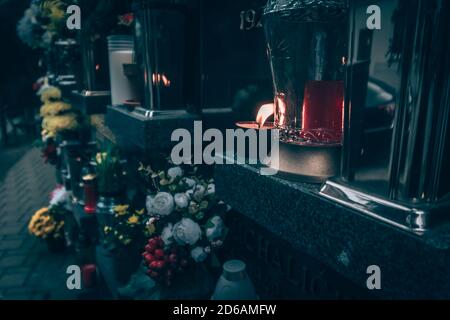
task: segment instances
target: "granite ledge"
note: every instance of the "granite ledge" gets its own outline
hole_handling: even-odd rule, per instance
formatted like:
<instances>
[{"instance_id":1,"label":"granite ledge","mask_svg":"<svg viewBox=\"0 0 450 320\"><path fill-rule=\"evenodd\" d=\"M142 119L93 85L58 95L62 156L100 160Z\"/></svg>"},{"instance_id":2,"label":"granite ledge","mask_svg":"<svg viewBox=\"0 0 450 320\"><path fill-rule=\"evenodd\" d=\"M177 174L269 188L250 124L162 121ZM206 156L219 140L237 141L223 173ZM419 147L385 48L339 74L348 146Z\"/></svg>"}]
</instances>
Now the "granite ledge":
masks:
<instances>
[{"instance_id":1,"label":"granite ledge","mask_svg":"<svg viewBox=\"0 0 450 320\"><path fill-rule=\"evenodd\" d=\"M450 298L450 273L448 267L450 263L450 225L444 225L421 236L409 233L337 204L319 195L320 185L293 182L270 176L260 176L258 168L247 165L222 165L215 168L216 189L219 197L238 211L264 227L275 235L291 243L294 248L315 258L358 285L365 288L367 279L367 266L378 265L382 273L382 287L381 296L389 299Z\"/></svg>"}]
</instances>

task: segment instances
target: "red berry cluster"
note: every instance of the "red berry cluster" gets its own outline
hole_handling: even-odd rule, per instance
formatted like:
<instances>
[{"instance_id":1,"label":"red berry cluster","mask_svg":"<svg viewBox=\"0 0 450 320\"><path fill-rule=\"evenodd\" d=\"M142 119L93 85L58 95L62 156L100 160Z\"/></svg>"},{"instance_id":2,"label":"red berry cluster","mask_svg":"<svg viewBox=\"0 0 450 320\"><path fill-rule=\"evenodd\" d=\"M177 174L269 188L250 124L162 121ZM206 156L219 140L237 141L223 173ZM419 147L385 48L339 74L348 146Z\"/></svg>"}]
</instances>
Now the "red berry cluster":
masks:
<instances>
[{"instance_id":1,"label":"red berry cluster","mask_svg":"<svg viewBox=\"0 0 450 320\"><path fill-rule=\"evenodd\" d=\"M176 272L181 272L188 266L188 261L185 254L178 248L174 247L170 249L164 249L164 243L160 237L155 237L150 239L145 247L145 251L142 255L144 259L144 262L148 268L147 274L156 281L160 282L164 282L167 286L171 286Z\"/></svg>"}]
</instances>

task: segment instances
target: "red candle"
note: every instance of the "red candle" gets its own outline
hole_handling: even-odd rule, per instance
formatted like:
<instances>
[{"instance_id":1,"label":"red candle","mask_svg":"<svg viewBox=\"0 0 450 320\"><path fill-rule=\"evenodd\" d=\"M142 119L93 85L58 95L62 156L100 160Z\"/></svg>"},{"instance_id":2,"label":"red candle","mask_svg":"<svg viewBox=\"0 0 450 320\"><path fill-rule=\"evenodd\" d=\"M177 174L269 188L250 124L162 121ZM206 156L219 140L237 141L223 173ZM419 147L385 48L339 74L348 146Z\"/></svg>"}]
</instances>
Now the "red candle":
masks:
<instances>
[{"instance_id":1,"label":"red candle","mask_svg":"<svg viewBox=\"0 0 450 320\"><path fill-rule=\"evenodd\" d=\"M83 177L84 187L84 203L85 201L84 211L88 214L93 214L96 212L97 198L96 177L96 176L92 174L89 174Z\"/></svg>"},{"instance_id":2,"label":"red candle","mask_svg":"<svg viewBox=\"0 0 450 320\"><path fill-rule=\"evenodd\" d=\"M96 282L96 265L92 264L90 264L82 266L82 274L83 284L84 288L91 288L95 286Z\"/></svg>"},{"instance_id":3,"label":"red candle","mask_svg":"<svg viewBox=\"0 0 450 320\"><path fill-rule=\"evenodd\" d=\"M343 124L344 90L344 81L307 81L305 88L304 101L302 119L302 128L305 135L311 134L315 136L319 142L333 142L340 143L342 139Z\"/></svg>"}]
</instances>

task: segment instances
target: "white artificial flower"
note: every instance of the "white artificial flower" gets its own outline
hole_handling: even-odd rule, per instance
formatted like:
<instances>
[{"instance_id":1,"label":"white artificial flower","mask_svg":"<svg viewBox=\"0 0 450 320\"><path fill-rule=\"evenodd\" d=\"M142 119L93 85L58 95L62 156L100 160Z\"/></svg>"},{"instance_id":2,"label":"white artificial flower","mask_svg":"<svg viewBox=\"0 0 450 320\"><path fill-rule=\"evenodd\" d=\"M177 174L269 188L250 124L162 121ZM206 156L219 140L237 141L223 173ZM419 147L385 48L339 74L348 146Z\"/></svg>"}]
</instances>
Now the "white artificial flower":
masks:
<instances>
[{"instance_id":1,"label":"white artificial flower","mask_svg":"<svg viewBox=\"0 0 450 320\"><path fill-rule=\"evenodd\" d=\"M183 174L181 167L173 167L168 170L167 175L171 182L172 181L173 181L177 179L177 178L181 178Z\"/></svg>"},{"instance_id":2,"label":"white artificial flower","mask_svg":"<svg viewBox=\"0 0 450 320\"><path fill-rule=\"evenodd\" d=\"M207 254L204 249L205 248L199 247L195 247L191 252L191 256L193 260L197 263L199 263L205 261L208 255Z\"/></svg>"},{"instance_id":3,"label":"white artificial flower","mask_svg":"<svg viewBox=\"0 0 450 320\"><path fill-rule=\"evenodd\" d=\"M196 182L194 179L188 178L186 177L181 180L181 181L186 184L189 188L193 188L195 186Z\"/></svg>"},{"instance_id":4,"label":"white artificial flower","mask_svg":"<svg viewBox=\"0 0 450 320\"><path fill-rule=\"evenodd\" d=\"M202 201L204 197L206 192L206 188L202 185L197 185L194 190L193 199L198 202Z\"/></svg>"},{"instance_id":5,"label":"white artificial flower","mask_svg":"<svg viewBox=\"0 0 450 320\"><path fill-rule=\"evenodd\" d=\"M173 242L173 224L171 223L169 223L167 227L164 228L161 234L161 238L166 246L168 246L172 244Z\"/></svg>"},{"instance_id":6,"label":"white artificial flower","mask_svg":"<svg viewBox=\"0 0 450 320\"><path fill-rule=\"evenodd\" d=\"M188 196L184 193L177 193L179 194L175 194L174 199L175 203L178 208L183 209L189 206L189 200Z\"/></svg>"},{"instance_id":7,"label":"white artificial flower","mask_svg":"<svg viewBox=\"0 0 450 320\"><path fill-rule=\"evenodd\" d=\"M157 219L153 217L151 218L147 221L146 226L148 227L155 224L157 221Z\"/></svg>"},{"instance_id":8,"label":"white artificial flower","mask_svg":"<svg viewBox=\"0 0 450 320\"><path fill-rule=\"evenodd\" d=\"M200 207L199 204L194 201L191 201L189 205L189 212L191 215L195 215L200 211Z\"/></svg>"},{"instance_id":9,"label":"white artificial flower","mask_svg":"<svg viewBox=\"0 0 450 320\"><path fill-rule=\"evenodd\" d=\"M146 201L146 205L149 215L153 216L158 215L163 216L167 216L171 214L175 208L175 204L173 196L169 193L165 192L160 192L153 197L152 196L148 196Z\"/></svg>"},{"instance_id":10,"label":"white artificial flower","mask_svg":"<svg viewBox=\"0 0 450 320\"><path fill-rule=\"evenodd\" d=\"M176 242L181 245L194 245L201 237L202 232L200 227L197 223L192 220L188 218L184 218L176 224L173 228L173 236Z\"/></svg>"},{"instance_id":11,"label":"white artificial flower","mask_svg":"<svg viewBox=\"0 0 450 320\"><path fill-rule=\"evenodd\" d=\"M207 196L215 194L215 185L216 184L213 183L209 184L206 191L206 195L209 195Z\"/></svg>"},{"instance_id":12,"label":"white artificial flower","mask_svg":"<svg viewBox=\"0 0 450 320\"><path fill-rule=\"evenodd\" d=\"M206 232L206 236L209 241L213 241L222 237L223 236L224 228L224 223L221 217L219 216L213 216L207 223Z\"/></svg>"},{"instance_id":13,"label":"white artificial flower","mask_svg":"<svg viewBox=\"0 0 450 320\"><path fill-rule=\"evenodd\" d=\"M68 192L66 191L65 187L61 187L54 190L51 195L50 205L51 207L56 206L63 206L68 202L69 198Z\"/></svg>"},{"instance_id":14,"label":"white artificial flower","mask_svg":"<svg viewBox=\"0 0 450 320\"><path fill-rule=\"evenodd\" d=\"M190 199L189 200L193 199L194 194L194 190L192 189L190 189L185 192L186 196Z\"/></svg>"}]
</instances>

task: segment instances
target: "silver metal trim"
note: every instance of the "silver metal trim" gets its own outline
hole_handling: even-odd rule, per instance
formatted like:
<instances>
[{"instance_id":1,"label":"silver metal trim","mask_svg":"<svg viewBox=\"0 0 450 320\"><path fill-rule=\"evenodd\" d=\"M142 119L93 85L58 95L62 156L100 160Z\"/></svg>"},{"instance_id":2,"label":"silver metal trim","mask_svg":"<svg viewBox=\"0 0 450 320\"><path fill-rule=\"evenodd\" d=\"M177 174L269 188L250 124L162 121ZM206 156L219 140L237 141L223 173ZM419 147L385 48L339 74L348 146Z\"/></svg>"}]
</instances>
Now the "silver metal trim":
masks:
<instances>
[{"instance_id":1,"label":"silver metal trim","mask_svg":"<svg viewBox=\"0 0 450 320\"><path fill-rule=\"evenodd\" d=\"M328 199L355 210L373 218L406 231L411 232L417 235L422 235L438 222L445 219L445 207L449 207L447 202L440 205L419 205L415 207L409 204L405 204L381 198L355 189L347 185L341 180L336 179L327 181L322 187L319 194Z\"/></svg>"}]
</instances>

